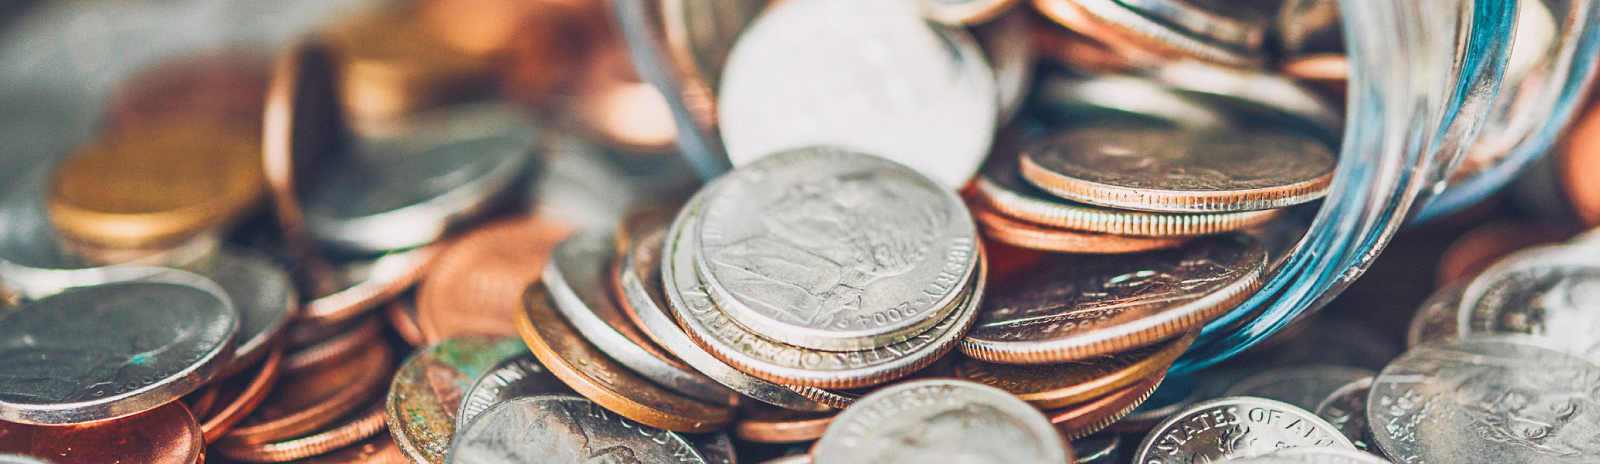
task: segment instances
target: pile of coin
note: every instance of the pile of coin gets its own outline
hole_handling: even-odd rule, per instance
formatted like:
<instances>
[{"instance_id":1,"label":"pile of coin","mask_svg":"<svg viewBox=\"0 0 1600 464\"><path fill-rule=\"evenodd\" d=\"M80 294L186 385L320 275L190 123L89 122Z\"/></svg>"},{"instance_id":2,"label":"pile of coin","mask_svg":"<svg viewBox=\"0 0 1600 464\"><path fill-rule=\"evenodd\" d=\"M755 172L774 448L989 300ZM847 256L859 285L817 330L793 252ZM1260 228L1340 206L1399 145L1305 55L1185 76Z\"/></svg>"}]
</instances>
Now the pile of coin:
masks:
<instances>
[{"instance_id":1,"label":"pile of coin","mask_svg":"<svg viewBox=\"0 0 1600 464\"><path fill-rule=\"evenodd\" d=\"M1590 311L1600 306L1600 239L1590 236L1492 258L1566 233L1525 233L1438 270L1444 286L1414 317L1408 353L1355 336L1369 326L1302 321L1237 360L1197 372L1168 371L1207 328L1262 290L1335 176L1344 74L1337 1L1214 2L1193 0L846 0L601 2L597 0L408 0L353 8L276 53L244 47L180 56L117 81L96 136L0 195L0 463L160 463L893 462L1590 462L1600 459L1592 410L1600 409L1600 338ZM631 58L669 62L674 88L648 86ZM1562 176L1580 216L1595 216L1583 173ZM1593 154L1569 145L1558 162L1578 171ZM628 50L620 26L666 46ZM1503 154L1486 145L1463 170L1481 169ZM650 24L619 23L631 7L649 10ZM701 185L690 169L733 168ZM707 147L690 144L695 129L717 135Z\"/></svg>"}]
</instances>

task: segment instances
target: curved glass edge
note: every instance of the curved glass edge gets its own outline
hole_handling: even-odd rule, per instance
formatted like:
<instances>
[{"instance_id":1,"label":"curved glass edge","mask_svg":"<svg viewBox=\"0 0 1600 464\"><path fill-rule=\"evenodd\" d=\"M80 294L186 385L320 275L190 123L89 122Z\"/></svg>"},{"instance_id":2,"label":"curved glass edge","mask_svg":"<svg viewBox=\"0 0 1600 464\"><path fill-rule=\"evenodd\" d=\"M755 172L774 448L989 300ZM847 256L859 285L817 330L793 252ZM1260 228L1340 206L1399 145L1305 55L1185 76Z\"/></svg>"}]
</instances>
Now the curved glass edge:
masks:
<instances>
[{"instance_id":1,"label":"curved glass edge","mask_svg":"<svg viewBox=\"0 0 1600 464\"><path fill-rule=\"evenodd\" d=\"M679 89L683 88L682 80L673 66L661 58L668 55L663 45L661 26L654 18L653 2L637 0L613 0L613 11L629 48L631 58L642 81L653 86L665 96L673 116L677 133L674 141L685 158L702 181L710 181L731 169L718 133L697 124L684 99L679 97Z\"/></svg>"},{"instance_id":2,"label":"curved glass edge","mask_svg":"<svg viewBox=\"0 0 1600 464\"><path fill-rule=\"evenodd\" d=\"M1232 312L1206 326L1201 337L1170 371L1177 375L1200 369L1242 352L1300 317L1320 308L1357 278L1391 239L1424 189L1430 187L1428 172L1438 166L1438 159L1455 159L1474 140L1488 115L1493 97L1504 74L1515 23L1515 0L1429 0L1423 1L1341 0L1350 65L1349 102L1338 170L1329 192L1309 231L1261 291Z\"/></svg>"}]
</instances>

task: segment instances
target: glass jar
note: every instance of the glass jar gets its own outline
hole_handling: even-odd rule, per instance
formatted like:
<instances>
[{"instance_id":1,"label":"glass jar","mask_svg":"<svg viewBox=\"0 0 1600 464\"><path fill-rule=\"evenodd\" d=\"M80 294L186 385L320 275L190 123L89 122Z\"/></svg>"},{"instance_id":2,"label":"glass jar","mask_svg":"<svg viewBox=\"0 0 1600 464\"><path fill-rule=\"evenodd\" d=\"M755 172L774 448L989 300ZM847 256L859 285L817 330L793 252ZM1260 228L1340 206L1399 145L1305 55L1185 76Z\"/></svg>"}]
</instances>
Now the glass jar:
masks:
<instances>
[{"instance_id":1,"label":"glass jar","mask_svg":"<svg viewBox=\"0 0 1600 464\"><path fill-rule=\"evenodd\" d=\"M1339 0L1349 71L1347 104L1337 174L1319 211L1302 218L1309 230L1277 265L1264 287L1244 304L1209 325L1173 371L1186 372L1226 359L1319 309L1361 275L1402 226L1457 211L1497 191L1553 145L1579 105L1592 78L1599 43L1596 0L1547 0L1548 20L1535 26L1553 32L1539 41L1518 36L1518 0ZM681 16L665 15L650 2L615 0L616 13L641 77L666 94L678 127L677 144L704 179L714 177L729 169L716 129L697 123L695 93L670 60L665 28L680 27L685 15L717 15L729 9L724 0L681 0L658 2ZM714 33L733 38L745 23L733 16L687 18L722 27ZM1526 45L1513 57L1513 42L1519 37Z\"/></svg>"}]
</instances>

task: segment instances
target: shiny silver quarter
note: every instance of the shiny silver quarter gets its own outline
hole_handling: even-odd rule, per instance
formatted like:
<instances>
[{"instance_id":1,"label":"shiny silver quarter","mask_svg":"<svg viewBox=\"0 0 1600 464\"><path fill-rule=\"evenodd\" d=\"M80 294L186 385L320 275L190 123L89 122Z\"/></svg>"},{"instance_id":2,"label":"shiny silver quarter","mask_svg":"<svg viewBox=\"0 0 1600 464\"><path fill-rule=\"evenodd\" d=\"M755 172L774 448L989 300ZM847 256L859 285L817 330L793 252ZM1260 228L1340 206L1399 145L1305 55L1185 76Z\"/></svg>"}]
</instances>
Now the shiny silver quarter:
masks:
<instances>
[{"instance_id":1,"label":"shiny silver quarter","mask_svg":"<svg viewBox=\"0 0 1600 464\"><path fill-rule=\"evenodd\" d=\"M1354 450L1353 444L1331 425L1309 412L1282 402L1253 397L1227 397L1196 404L1155 427L1139 446L1134 461L1145 464L1211 462L1262 456L1282 448L1301 447L1333 447Z\"/></svg>"},{"instance_id":2,"label":"shiny silver quarter","mask_svg":"<svg viewBox=\"0 0 1600 464\"><path fill-rule=\"evenodd\" d=\"M1033 407L1002 390L970 382L947 379L932 379L902 383L873 392L839 415L814 447L812 454L816 462L833 463L1025 463L1066 463L1067 459L1064 442L1046 418Z\"/></svg>"},{"instance_id":3,"label":"shiny silver quarter","mask_svg":"<svg viewBox=\"0 0 1600 464\"><path fill-rule=\"evenodd\" d=\"M1600 305L1600 263L1578 257L1585 256L1573 247L1559 245L1526 250L1507 258L1486 270L1471 282L1464 291L1457 323L1457 335L1462 337L1476 333L1519 333L1537 336L1557 348L1586 354L1592 359L1600 360Z\"/></svg>"}]
</instances>

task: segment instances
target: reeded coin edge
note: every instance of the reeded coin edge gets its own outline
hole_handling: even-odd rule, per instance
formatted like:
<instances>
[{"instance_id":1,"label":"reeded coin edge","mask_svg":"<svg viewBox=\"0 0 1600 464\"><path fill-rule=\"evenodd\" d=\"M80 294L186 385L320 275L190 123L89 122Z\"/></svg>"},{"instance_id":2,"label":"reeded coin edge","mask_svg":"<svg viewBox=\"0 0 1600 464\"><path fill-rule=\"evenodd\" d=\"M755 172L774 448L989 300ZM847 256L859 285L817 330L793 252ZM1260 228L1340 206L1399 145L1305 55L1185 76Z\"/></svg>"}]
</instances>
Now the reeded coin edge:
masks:
<instances>
[{"instance_id":1,"label":"reeded coin edge","mask_svg":"<svg viewBox=\"0 0 1600 464\"><path fill-rule=\"evenodd\" d=\"M1186 214L1156 213L1096 208L1091 206L1080 206L1044 199L1009 189L981 175L974 180L975 200L983 203L988 208L1012 218L1045 226L1106 234L1156 237L1208 235L1250 228L1276 219L1288 211L1280 208L1264 210L1220 213L1190 213Z\"/></svg>"},{"instance_id":2,"label":"reeded coin edge","mask_svg":"<svg viewBox=\"0 0 1600 464\"><path fill-rule=\"evenodd\" d=\"M1175 190L1128 187L1089 181L1060 174L1043 167L1025 153L1020 159L1020 167L1023 177L1030 183L1054 195L1073 201L1112 208L1152 212L1179 213L1219 213L1260 211L1283 208L1313 201L1325 197L1335 172L1331 169L1321 176L1308 180L1267 188L1224 190Z\"/></svg>"}]
</instances>

